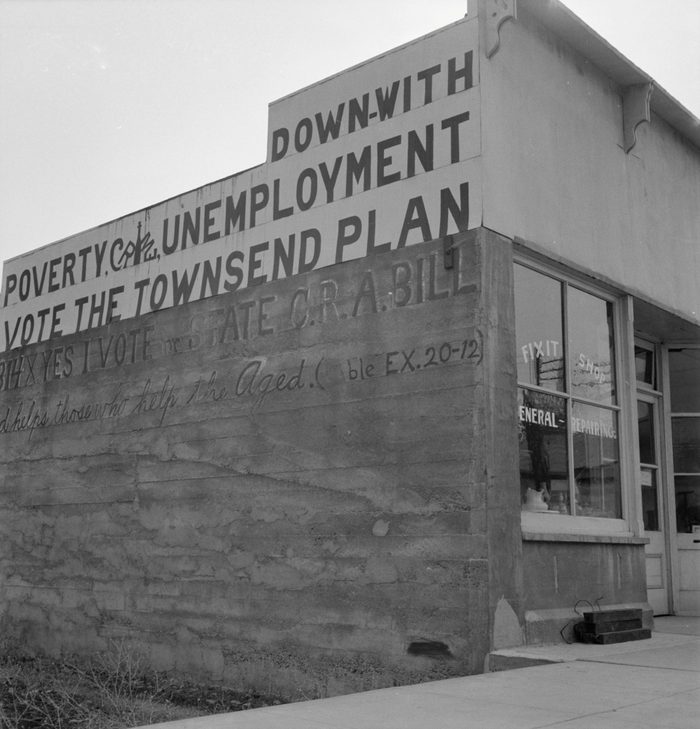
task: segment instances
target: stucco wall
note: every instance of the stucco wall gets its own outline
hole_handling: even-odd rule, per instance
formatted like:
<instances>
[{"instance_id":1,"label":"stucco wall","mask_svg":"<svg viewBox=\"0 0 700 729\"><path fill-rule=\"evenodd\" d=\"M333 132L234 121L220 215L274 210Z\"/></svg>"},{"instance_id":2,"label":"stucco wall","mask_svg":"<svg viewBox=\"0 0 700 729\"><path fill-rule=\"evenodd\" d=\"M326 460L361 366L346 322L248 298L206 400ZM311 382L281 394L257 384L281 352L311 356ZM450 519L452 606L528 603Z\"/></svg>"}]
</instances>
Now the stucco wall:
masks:
<instances>
[{"instance_id":1,"label":"stucco wall","mask_svg":"<svg viewBox=\"0 0 700 729\"><path fill-rule=\"evenodd\" d=\"M510 248L496 237L481 231L460 236L452 270L445 270L442 241L424 244L171 309L13 352L5 371L15 373L0 398L0 606L4 632L51 653L100 650L112 639L125 639L145 651L154 666L284 691L321 695L481 670L491 643L496 605L505 597L516 611L519 550L517 480L513 418L512 306L498 314L498 300L510 301Z\"/></svg>"},{"instance_id":2,"label":"stucco wall","mask_svg":"<svg viewBox=\"0 0 700 729\"><path fill-rule=\"evenodd\" d=\"M623 150L622 90L606 75L522 11L517 21L503 23L499 50L481 65L483 192L483 225L508 237L519 237L558 257L697 322L700 316L700 217L697 205L700 194L700 151L655 115L637 128L637 143L629 154Z\"/></svg>"}]
</instances>

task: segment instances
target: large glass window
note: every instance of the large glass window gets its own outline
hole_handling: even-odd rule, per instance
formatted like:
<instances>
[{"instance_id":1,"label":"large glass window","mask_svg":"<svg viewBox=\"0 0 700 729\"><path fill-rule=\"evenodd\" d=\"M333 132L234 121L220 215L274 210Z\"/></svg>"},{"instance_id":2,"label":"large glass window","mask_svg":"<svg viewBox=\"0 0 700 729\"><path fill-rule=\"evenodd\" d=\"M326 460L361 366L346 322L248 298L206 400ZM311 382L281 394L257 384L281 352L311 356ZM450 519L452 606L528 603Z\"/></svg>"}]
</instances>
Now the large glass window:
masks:
<instances>
[{"instance_id":1,"label":"large glass window","mask_svg":"<svg viewBox=\"0 0 700 729\"><path fill-rule=\"evenodd\" d=\"M565 386L564 375L564 355L561 287L559 282L530 269L518 266L516 270L515 302L516 320L516 328L518 335L518 381L551 390L563 391ZM537 307L537 301L545 304Z\"/></svg>"},{"instance_id":2,"label":"large glass window","mask_svg":"<svg viewBox=\"0 0 700 729\"><path fill-rule=\"evenodd\" d=\"M681 533L700 533L700 349L691 348L669 350L669 368L673 457L677 531Z\"/></svg>"},{"instance_id":3,"label":"large glass window","mask_svg":"<svg viewBox=\"0 0 700 729\"><path fill-rule=\"evenodd\" d=\"M519 406L521 499L524 510L587 516L621 518L622 512L617 393L615 371L615 347L612 302L581 289L567 282L520 265L515 266L515 292Z\"/></svg>"},{"instance_id":4,"label":"large glass window","mask_svg":"<svg viewBox=\"0 0 700 729\"><path fill-rule=\"evenodd\" d=\"M567 307L569 358L571 375L571 395L609 405L614 403L615 396L614 387L615 383L614 372L612 304L588 293L570 286L567 289Z\"/></svg>"}]
</instances>

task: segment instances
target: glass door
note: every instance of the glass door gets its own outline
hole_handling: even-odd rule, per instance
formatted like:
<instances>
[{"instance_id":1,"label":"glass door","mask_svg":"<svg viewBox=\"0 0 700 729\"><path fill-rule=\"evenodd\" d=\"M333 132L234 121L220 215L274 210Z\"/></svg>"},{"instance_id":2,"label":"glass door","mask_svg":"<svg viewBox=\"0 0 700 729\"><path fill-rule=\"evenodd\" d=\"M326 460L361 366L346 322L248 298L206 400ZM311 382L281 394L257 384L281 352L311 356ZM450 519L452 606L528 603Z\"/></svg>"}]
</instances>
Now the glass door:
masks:
<instances>
[{"instance_id":1,"label":"glass door","mask_svg":"<svg viewBox=\"0 0 700 729\"><path fill-rule=\"evenodd\" d=\"M671 608L671 569L669 557L668 513L665 470L662 466L662 402L661 384L658 371L659 353L655 345L644 340L635 339L635 365L637 389L637 410L639 458L640 464L638 483L641 499L644 536L650 541L645 547L645 558L647 585L647 599L653 609L654 615L670 614Z\"/></svg>"},{"instance_id":2,"label":"glass door","mask_svg":"<svg viewBox=\"0 0 700 729\"><path fill-rule=\"evenodd\" d=\"M700 346L668 349L668 369L670 400L670 419L675 511L675 535L677 571L677 593L674 597L677 615L700 615Z\"/></svg>"},{"instance_id":3,"label":"glass door","mask_svg":"<svg viewBox=\"0 0 700 729\"><path fill-rule=\"evenodd\" d=\"M663 480L663 472L660 465L658 402L655 396L639 392L637 404L640 462L639 485L641 492L644 532L649 541L645 548L645 557L648 601L653 609L654 615L662 615L670 613L669 566L662 493L660 486Z\"/></svg>"}]
</instances>

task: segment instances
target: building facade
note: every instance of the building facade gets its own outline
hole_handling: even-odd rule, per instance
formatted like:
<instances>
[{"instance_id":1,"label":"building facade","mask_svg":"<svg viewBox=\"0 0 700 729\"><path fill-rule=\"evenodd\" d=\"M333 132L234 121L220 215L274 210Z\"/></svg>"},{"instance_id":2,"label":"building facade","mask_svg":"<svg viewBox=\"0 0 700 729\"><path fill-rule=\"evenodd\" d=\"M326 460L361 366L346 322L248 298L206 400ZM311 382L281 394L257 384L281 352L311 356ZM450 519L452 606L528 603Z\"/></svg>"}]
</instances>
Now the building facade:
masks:
<instances>
[{"instance_id":1,"label":"building facade","mask_svg":"<svg viewBox=\"0 0 700 729\"><path fill-rule=\"evenodd\" d=\"M700 612L700 257L700 123L558 2L522 0L517 4L483 2L462 20L271 104L266 163L6 262L3 272L0 345L0 619L5 633L46 652L95 652L118 640L139 647L153 667L272 688L288 695L325 695L482 671L492 649L570 638L582 606L641 607L648 625L656 614Z\"/></svg>"}]
</instances>

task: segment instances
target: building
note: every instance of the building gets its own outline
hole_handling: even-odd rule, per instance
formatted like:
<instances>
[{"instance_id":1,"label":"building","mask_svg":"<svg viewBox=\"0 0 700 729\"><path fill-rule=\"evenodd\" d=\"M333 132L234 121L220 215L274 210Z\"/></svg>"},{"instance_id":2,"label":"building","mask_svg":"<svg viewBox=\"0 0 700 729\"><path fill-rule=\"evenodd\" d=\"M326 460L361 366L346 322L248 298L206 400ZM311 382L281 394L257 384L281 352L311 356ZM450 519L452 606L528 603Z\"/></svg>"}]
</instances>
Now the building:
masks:
<instances>
[{"instance_id":1,"label":"building","mask_svg":"<svg viewBox=\"0 0 700 729\"><path fill-rule=\"evenodd\" d=\"M583 606L641 607L649 624L653 613L697 614L700 609L700 213L700 122L557 1L482 2L467 18L271 104L266 163L6 262L3 275L0 374L0 619L5 633L47 652L94 652L117 640L138 646L153 666L310 695L324 695L481 671L491 649L568 638Z\"/></svg>"}]
</instances>

